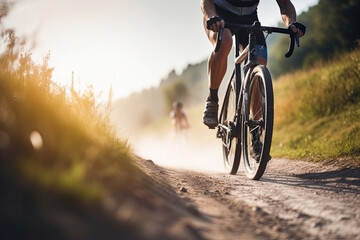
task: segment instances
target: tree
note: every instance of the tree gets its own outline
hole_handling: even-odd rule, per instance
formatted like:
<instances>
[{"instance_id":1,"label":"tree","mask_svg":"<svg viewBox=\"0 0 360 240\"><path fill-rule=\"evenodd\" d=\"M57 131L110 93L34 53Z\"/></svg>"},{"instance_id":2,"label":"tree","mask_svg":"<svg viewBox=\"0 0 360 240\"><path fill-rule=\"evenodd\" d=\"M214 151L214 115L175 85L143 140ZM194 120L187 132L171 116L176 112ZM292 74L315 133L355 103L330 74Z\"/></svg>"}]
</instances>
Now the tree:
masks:
<instances>
[{"instance_id":1,"label":"tree","mask_svg":"<svg viewBox=\"0 0 360 240\"><path fill-rule=\"evenodd\" d=\"M360 29L357 25L360 20L360 1L356 0L320 0L317 6L311 7L308 11L303 13L298 17L298 21L304 23L307 27L306 35L301 40L301 47L295 49L293 56L289 59L285 59L284 55L289 41L287 36L280 36L277 41L269 51L270 52L269 67L272 73L275 77L298 68L311 66L318 61L326 60L353 48L357 39L360 39Z\"/></svg>"}]
</instances>

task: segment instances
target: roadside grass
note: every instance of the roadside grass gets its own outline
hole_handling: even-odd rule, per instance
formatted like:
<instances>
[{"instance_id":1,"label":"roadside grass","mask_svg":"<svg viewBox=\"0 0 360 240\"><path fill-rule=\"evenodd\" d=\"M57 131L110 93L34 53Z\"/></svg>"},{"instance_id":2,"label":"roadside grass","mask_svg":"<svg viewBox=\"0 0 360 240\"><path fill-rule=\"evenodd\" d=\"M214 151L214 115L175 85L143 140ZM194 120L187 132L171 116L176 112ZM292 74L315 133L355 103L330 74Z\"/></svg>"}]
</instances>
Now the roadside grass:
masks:
<instances>
[{"instance_id":1,"label":"roadside grass","mask_svg":"<svg viewBox=\"0 0 360 240\"><path fill-rule=\"evenodd\" d=\"M358 163L360 162L360 52L359 48L339 58L327 63L322 63L309 70L299 71L290 75L284 76L274 82L275 106L275 118L272 151L272 156L278 157L303 158L316 161L320 161L332 159L350 159Z\"/></svg>"},{"instance_id":2,"label":"roadside grass","mask_svg":"<svg viewBox=\"0 0 360 240\"><path fill-rule=\"evenodd\" d=\"M130 147L126 140L119 139L110 123L106 114L101 114L99 108L95 103L94 95L91 88L80 94L52 82L50 78L41 78L45 75L28 74L0 69L0 174L30 188L41 188L81 203L82 204L98 202L108 195L114 189L125 195L137 181L136 171L132 164L132 155ZM35 70L40 70L38 66Z\"/></svg>"}]
</instances>

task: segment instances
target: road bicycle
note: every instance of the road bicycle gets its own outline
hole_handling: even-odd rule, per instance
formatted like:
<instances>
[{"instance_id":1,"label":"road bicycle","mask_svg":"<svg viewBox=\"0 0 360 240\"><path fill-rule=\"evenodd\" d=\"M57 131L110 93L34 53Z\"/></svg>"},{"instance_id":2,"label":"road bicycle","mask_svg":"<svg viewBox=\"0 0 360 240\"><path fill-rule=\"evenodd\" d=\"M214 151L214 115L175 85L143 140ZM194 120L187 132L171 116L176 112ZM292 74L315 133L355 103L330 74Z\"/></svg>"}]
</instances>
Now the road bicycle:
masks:
<instances>
[{"instance_id":1,"label":"road bicycle","mask_svg":"<svg viewBox=\"0 0 360 240\"><path fill-rule=\"evenodd\" d=\"M289 49L285 56L290 57L294 51L295 41L299 47L299 37L289 29L282 28L261 26L260 22L256 22L251 25L246 25L229 23L225 23L225 28L229 29L234 33L235 39L235 68L227 86L219 117L219 123L217 127L217 137L222 139L223 158L226 168L230 170L230 174L236 174L242 157L244 164L244 172L248 178L256 180L260 179L264 173L268 162L271 158L270 153L273 129L274 109L273 91L271 75L266 66L260 65L257 61L258 52L255 48L256 33L260 31L264 32L268 34L275 33L289 34L290 38L290 42ZM249 43L240 53L239 37L239 33L244 33L245 30L249 37ZM219 32L216 46L214 51L217 52L221 45L223 29L222 27ZM260 145L261 151L253 152L252 143L255 140L260 140Z\"/></svg>"}]
</instances>

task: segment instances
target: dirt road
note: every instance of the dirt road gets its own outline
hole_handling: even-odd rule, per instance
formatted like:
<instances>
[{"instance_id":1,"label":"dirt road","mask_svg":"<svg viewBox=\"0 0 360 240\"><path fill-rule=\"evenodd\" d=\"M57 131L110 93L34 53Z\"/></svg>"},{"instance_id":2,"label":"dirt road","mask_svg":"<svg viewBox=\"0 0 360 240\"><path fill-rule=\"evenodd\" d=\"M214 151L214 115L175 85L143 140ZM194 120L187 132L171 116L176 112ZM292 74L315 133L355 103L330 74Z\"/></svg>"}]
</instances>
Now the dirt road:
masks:
<instances>
[{"instance_id":1,"label":"dirt road","mask_svg":"<svg viewBox=\"0 0 360 240\"><path fill-rule=\"evenodd\" d=\"M140 163L142 169L156 181L161 188L172 191L187 204L187 211L192 212L195 217L184 220L187 231L191 230L194 239L360 239L360 168L340 168L333 165L327 165L282 159L272 159L261 181L250 181L241 172L235 176L217 172L193 171L183 169L167 168L161 167L149 160Z\"/></svg>"}]
</instances>

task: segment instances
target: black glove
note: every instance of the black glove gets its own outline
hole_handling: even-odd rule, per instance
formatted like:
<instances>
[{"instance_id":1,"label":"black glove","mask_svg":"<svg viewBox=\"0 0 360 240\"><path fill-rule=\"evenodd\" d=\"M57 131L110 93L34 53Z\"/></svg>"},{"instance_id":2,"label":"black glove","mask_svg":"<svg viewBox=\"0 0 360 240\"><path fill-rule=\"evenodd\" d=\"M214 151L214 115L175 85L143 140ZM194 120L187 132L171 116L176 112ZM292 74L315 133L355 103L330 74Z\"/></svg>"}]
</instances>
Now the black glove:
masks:
<instances>
[{"instance_id":1,"label":"black glove","mask_svg":"<svg viewBox=\"0 0 360 240\"><path fill-rule=\"evenodd\" d=\"M299 22L291 22L288 27L288 29L292 30L291 26L294 25L294 26L302 31L303 35L305 35L306 30L306 26Z\"/></svg>"},{"instance_id":2,"label":"black glove","mask_svg":"<svg viewBox=\"0 0 360 240\"><path fill-rule=\"evenodd\" d=\"M207 29L210 29L211 25L219 21L224 20L220 17L218 16L214 16L210 18L206 21Z\"/></svg>"}]
</instances>

